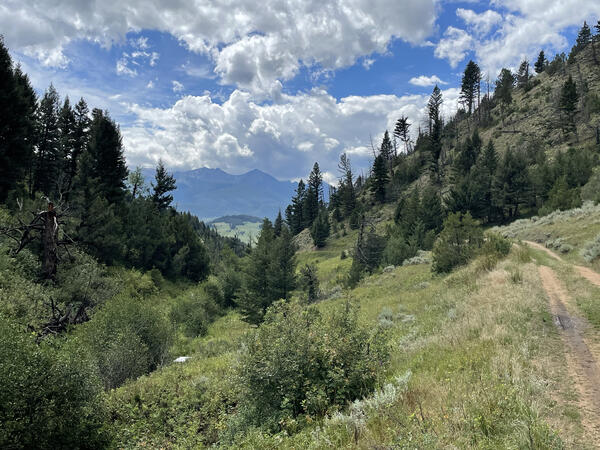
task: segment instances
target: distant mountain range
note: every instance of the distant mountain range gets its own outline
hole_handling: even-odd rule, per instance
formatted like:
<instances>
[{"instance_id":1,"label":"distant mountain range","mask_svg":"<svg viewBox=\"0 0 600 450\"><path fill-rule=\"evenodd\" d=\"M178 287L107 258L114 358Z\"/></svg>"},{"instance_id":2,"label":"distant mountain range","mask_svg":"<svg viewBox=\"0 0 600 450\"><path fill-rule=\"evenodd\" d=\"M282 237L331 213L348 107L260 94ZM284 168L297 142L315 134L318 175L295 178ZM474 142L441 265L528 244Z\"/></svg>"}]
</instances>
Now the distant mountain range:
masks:
<instances>
[{"instance_id":1,"label":"distant mountain range","mask_svg":"<svg viewBox=\"0 0 600 450\"><path fill-rule=\"evenodd\" d=\"M227 215L251 215L257 217L267 217L273 220L280 209L283 213L296 189L297 183L288 181L280 181L265 172L255 169L240 175L231 175L220 169L201 168L188 171L178 171L172 172L176 180L177 189L173 194L175 207L180 211L188 211L204 220L208 220ZM144 175L148 183L154 180L155 169L144 169Z\"/></svg>"}]
</instances>

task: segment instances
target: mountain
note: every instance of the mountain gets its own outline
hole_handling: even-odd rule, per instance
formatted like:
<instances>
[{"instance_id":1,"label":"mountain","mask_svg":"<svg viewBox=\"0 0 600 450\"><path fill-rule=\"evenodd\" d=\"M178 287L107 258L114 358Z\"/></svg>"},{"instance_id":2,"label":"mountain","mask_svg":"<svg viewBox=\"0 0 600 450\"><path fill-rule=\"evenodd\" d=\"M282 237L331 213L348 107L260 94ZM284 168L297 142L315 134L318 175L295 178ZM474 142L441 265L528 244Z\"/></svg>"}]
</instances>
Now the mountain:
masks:
<instances>
[{"instance_id":1,"label":"mountain","mask_svg":"<svg viewBox=\"0 0 600 450\"><path fill-rule=\"evenodd\" d=\"M265 172L255 169L240 175L229 174L220 169L202 168L188 171L175 171L173 174L176 180L177 188L173 194L175 207L181 211L188 211L202 219L212 219L220 216L245 214L260 217L267 217L274 219L279 209L283 212L290 201L296 187L296 183L288 181L280 181ZM154 169L144 169L144 177L149 183L154 177Z\"/></svg>"}]
</instances>

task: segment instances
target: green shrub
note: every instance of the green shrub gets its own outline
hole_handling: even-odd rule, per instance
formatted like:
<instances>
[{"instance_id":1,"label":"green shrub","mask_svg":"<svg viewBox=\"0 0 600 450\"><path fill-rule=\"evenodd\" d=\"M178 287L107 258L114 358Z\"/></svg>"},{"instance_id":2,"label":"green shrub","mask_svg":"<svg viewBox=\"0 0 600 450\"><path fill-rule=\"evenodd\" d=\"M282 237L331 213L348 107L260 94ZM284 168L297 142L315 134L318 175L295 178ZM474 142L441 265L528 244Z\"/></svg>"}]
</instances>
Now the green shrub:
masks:
<instances>
[{"instance_id":1,"label":"green shrub","mask_svg":"<svg viewBox=\"0 0 600 450\"><path fill-rule=\"evenodd\" d=\"M473 219L470 214L455 213L450 215L445 219L443 229L434 245L432 254L433 260L432 271L439 273L449 272L455 267L466 264L476 253L483 241L483 234L478 222Z\"/></svg>"},{"instance_id":2,"label":"green shrub","mask_svg":"<svg viewBox=\"0 0 600 450\"><path fill-rule=\"evenodd\" d=\"M481 253L490 255L494 254L500 257L504 257L508 255L513 244L507 239L496 233L487 233L485 236L485 240L483 244L481 249Z\"/></svg>"},{"instance_id":3,"label":"green shrub","mask_svg":"<svg viewBox=\"0 0 600 450\"><path fill-rule=\"evenodd\" d=\"M146 300L126 297L119 295L106 303L103 308L95 314L91 321L80 326L76 331L76 335L80 336L83 344L96 363L101 377L106 388L113 388L122 384L128 379L135 378L155 369L164 362L167 356L172 336L172 328L162 313L153 305Z\"/></svg>"},{"instance_id":4,"label":"green shrub","mask_svg":"<svg viewBox=\"0 0 600 450\"><path fill-rule=\"evenodd\" d=\"M595 170L594 172L586 184L582 187L581 192L581 198L584 200L588 200L592 201L596 204L600 202L600 170Z\"/></svg>"},{"instance_id":5,"label":"green shrub","mask_svg":"<svg viewBox=\"0 0 600 450\"><path fill-rule=\"evenodd\" d=\"M218 314L219 309L214 299L218 292L213 284L207 283L202 287L189 291L175 299L174 303L170 312L171 321L182 328L186 336L192 337L205 335L208 325L214 321Z\"/></svg>"},{"instance_id":6,"label":"green shrub","mask_svg":"<svg viewBox=\"0 0 600 450\"><path fill-rule=\"evenodd\" d=\"M57 339L37 345L34 336L13 324L5 316L0 319L0 447L14 449L84 448L88 449L103 448L106 443L101 429L104 418L104 411L101 386L92 364L78 345L67 345Z\"/></svg>"},{"instance_id":7,"label":"green shrub","mask_svg":"<svg viewBox=\"0 0 600 450\"><path fill-rule=\"evenodd\" d=\"M389 360L389 354L381 331L371 332L357 322L357 307L347 302L325 317L314 306L304 310L299 304L279 302L268 310L263 324L252 334L247 337L238 372L243 391L240 403L240 416L235 419L237 427L264 426L274 431L282 428L294 432L294 426L308 417L315 418L322 417L333 408L371 393L375 388L379 377Z\"/></svg>"},{"instance_id":8,"label":"green shrub","mask_svg":"<svg viewBox=\"0 0 600 450\"><path fill-rule=\"evenodd\" d=\"M408 243L403 235L393 235L388 239L382 257L383 265L392 265L399 266L406 260L413 257L417 254L418 249L414 241Z\"/></svg>"},{"instance_id":9,"label":"green shrub","mask_svg":"<svg viewBox=\"0 0 600 450\"><path fill-rule=\"evenodd\" d=\"M593 239L593 240L586 242L583 248L581 253L583 258L589 263L595 261L600 255L600 234Z\"/></svg>"}]
</instances>

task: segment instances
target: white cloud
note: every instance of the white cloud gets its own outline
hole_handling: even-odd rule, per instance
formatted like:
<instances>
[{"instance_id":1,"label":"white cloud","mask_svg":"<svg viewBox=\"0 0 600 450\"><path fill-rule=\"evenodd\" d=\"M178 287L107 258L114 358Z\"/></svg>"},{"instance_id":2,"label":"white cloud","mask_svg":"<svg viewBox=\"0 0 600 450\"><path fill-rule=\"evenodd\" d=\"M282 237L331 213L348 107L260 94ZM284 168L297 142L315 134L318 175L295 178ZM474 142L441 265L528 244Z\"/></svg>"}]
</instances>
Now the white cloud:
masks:
<instances>
[{"instance_id":1,"label":"white cloud","mask_svg":"<svg viewBox=\"0 0 600 450\"><path fill-rule=\"evenodd\" d=\"M476 34L480 35L484 35L490 32L494 26L498 25L502 21L502 17L497 11L489 10L479 14L471 10L459 8L456 11L457 16L461 18L465 23L471 27Z\"/></svg>"},{"instance_id":2,"label":"white cloud","mask_svg":"<svg viewBox=\"0 0 600 450\"><path fill-rule=\"evenodd\" d=\"M129 61L129 54L123 53L122 57L117 61L116 66L116 73L119 75L124 75L128 76L133 77L137 76L137 71L128 67Z\"/></svg>"},{"instance_id":3,"label":"white cloud","mask_svg":"<svg viewBox=\"0 0 600 450\"><path fill-rule=\"evenodd\" d=\"M350 155L357 170L368 167L371 160L370 137L372 133L374 145L379 145L385 128L392 130L396 120L402 115L407 115L413 124L412 130L415 135L424 116L428 95L413 95L400 97L393 95L351 96L337 100L322 89L314 89L309 92L293 96L282 94L280 102L273 104L258 104L249 93L236 90L221 104L214 103L209 95L181 97L170 109L149 108L134 104L129 106L129 112L137 117L135 125L122 129L127 158L131 165L154 165L160 157L168 166L191 169L204 166L221 168L230 172L239 173L258 167L282 178L292 179L306 176L316 160L324 170L336 174L339 155L345 151ZM456 110L458 89L448 89L443 92L445 101L442 108L446 118Z\"/></svg>"},{"instance_id":4,"label":"white cloud","mask_svg":"<svg viewBox=\"0 0 600 450\"><path fill-rule=\"evenodd\" d=\"M516 67L523 58L533 59L542 48L548 55L552 51L558 52L568 50L568 41L563 33L570 27L580 27L584 20L594 21L600 18L600 3L596 0L492 0L491 5L499 11L489 10L479 14L470 10L458 9L456 14L465 21L468 31L449 26L436 47L435 57L447 59L453 68L463 61L468 51L472 50L475 54L474 59L493 79L502 67Z\"/></svg>"},{"instance_id":5,"label":"white cloud","mask_svg":"<svg viewBox=\"0 0 600 450\"><path fill-rule=\"evenodd\" d=\"M147 89L153 89L154 87L154 83L151 79L146 86Z\"/></svg>"},{"instance_id":6,"label":"white cloud","mask_svg":"<svg viewBox=\"0 0 600 450\"><path fill-rule=\"evenodd\" d=\"M422 75L418 77L414 77L409 80L409 83L416 86L425 87L437 85L446 85L449 83L442 81L437 75L429 76Z\"/></svg>"},{"instance_id":7,"label":"white cloud","mask_svg":"<svg viewBox=\"0 0 600 450\"><path fill-rule=\"evenodd\" d=\"M440 40L435 49L434 53L437 58L446 59L448 60L452 68L457 67L458 63L462 61L465 57L467 52L472 49L474 42L473 38L464 30L449 26L444 33L444 37Z\"/></svg>"},{"instance_id":8,"label":"white cloud","mask_svg":"<svg viewBox=\"0 0 600 450\"><path fill-rule=\"evenodd\" d=\"M179 92L183 91L184 87L184 85L178 81L177 80L173 80L172 83L172 88L173 92Z\"/></svg>"},{"instance_id":9,"label":"white cloud","mask_svg":"<svg viewBox=\"0 0 600 450\"><path fill-rule=\"evenodd\" d=\"M74 40L90 40L108 46L115 42L123 42L128 32L148 29L170 33L194 52L204 53L213 59L222 82L263 94L280 93L280 83L294 76L302 66L331 70L349 66L374 53L384 53L392 39L401 39L412 44L421 44L433 31L436 15L436 0L342 0L270 1L263 5L252 0L242 0L233 3L228 0L176 2L130 0L125 8L119 2L82 2L78 0L55 1L50 8L47 0L4 0L0 6L0 26L10 49L36 56L48 64L66 65L65 47ZM146 51L149 47L147 38L142 37L130 42L137 50Z\"/></svg>"}]
</instances>

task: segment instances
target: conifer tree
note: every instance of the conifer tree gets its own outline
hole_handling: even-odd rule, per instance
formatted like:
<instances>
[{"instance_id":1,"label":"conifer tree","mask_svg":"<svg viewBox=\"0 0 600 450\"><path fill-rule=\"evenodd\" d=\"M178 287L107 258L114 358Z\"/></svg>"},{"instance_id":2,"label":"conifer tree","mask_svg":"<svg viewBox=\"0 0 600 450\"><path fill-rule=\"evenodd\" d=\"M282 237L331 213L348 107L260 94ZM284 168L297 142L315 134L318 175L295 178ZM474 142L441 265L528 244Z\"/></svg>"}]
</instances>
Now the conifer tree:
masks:
<instances>
[{"instance_id":1,"label":"conifer tree","mask_svg":"<svg viewBox=\"0 0 600 450\"><path fill-rule=\"evenodd\" d=\"M306 192L304 200L303 211L304 227L310 227L318 215L320 207L323 202L322 200L323 196L322 177L318 163L316 161L309 176Z\"/></svg>"},{"instance_id":2,"label":"conifer tree","mask_svg":"<svg viewBox=\"0 0 600 450\"><path fill-rule=\"evenodd\" d=\"M391 164L393 159L394 154L393 150L393 146L389 136L388 130L386 130L384 135L380 149L380 153L383 157L387 165L391 168Z\"/></svg>"},{"instance_id":3,"label":"conifer tree","mask_svg":"<svg viewBox=\"0 0 600 450\"><path fill-rule=\"evenodd\" d=\"M520 65L516 76L517 86L520 88L527 88L529 85L530 76L529 69L530 66L528 60L523 60Z\"/></svg>"},{"instance_id":4,"label":"conifer tree","mask_svg":"<svg viewBox=\"0 0 600 450\"><path fill-rule=\"evenodd\" d=\"M79 159L84 151L87 147L89 139L89 129L90 125L89 110L87 104L83 98L81 98L74 108L74 118L75 122L73 135L74 139L73 147L70 161L69 176L70 183L68 187L70 191L73 181L77 173L77 170Z\"/></svg>"},{"instance_id":5,"label":"conifer tree","mask_svg":"<svg viewBox=\"0 0 600 450\"><path fill-rule=\"evenodd\" d=\"M35 191L40 191L46 195L53 196L57 192L58 186L57 180L62 161L60 147L60 132L58 124L59 104L59 97L57 92L52 83L45 93L40 103L38 118L38 144L35 168L35 180L34 187Z\"/></svg>"},{"instance_id":6,"label":"conifer tree","mask_svg":"<svg viewBox=\"0 0 600 450\"><path fill-rule=\"evenodd\" d=\"M312 239L314 244L317 248L321 248L325 246L327 237L329 236L330 230L329 218L327 212L326 208L321 208L316 218L311 227L310 231Z\"/></svg>"},{"instance_id":7,"label":"conifer tree","mask_svg":"<svg viewBox=\"0 0 600 450\"><path fill-rule=\"evenodd\" d=\"M306 193L305 185L302 179L298 183L296 191L296 195L292 199L292 203L290 206L290 216L288 221L292 234L296 235L302 231L304 227L306 221L304 217L304 208Z\"/></svg>"},{"instance_id":8,"label":"conifer tree","mask_svg":"<svg viewBox=\"0 0 600 450\"><path fill-rule=\"evenodd\" d=\"M440 177L439 159L442 148L442 130L443 126L441 118L440 110L443 100L441 91L436 84L428 102L429 133L428 140L428 151L425 153L428 160L429 169L435 177L436 181L439 181Z\"/></svg>"},{"instance_id":9,"label":"conifer tree","mask_svg":"<svg viewBox=\"0 0 600 450\"><path fill-rule=\"evenodd\" d=\"M295 257L296 247L293 241L293 237L288 227L280 222L280 231L278 235L276 232L277 228L275 225L274 232L275 238L272 258L269 270L268 280L270 293L269 296L274 301L280 299L289 300L291 292L296 288L296 277L295 275L297 262Z\"/></svg>"},{"instance_id":10,"label":"conifer tree","mask_svg":"<svg viewBox=\"0 0 600 450\"><path fill-rule=\"evenodd\" d=\"M494 95L499 102L501 107L501 114L503 123L504 123L505 111L506 107L512 103L512 92L514 87L515 81L514 76L509 69L503 68L500 73L499 77L495 84L495 91Z\"/></svg>"},{"instance_id":11,"label":"conifer tree","mask_svg":"<svg viewBox=\"0 0 600 450\"><path fill-rule=\"evenodd\" d=\"M134 171L129 173L128 178L128 183L131 190L132 198L135 199L141 192L144 186L145 182L141 167L137 166Z\"/></svg>"},{"instance_id":12,"label":"conifer tree","mask_svg":"<svg viewBox=\"0 0 600 450\"><path fill-rule=\"evenodd\" d=\"M436 84L433 90L427 105L428 110L429 128L429 134L432 135L435 133L435 125L440 122L440 109L443 102L442 94L440 88Z\"/></svg>"},{"instance_id":13,"label":"conifer tree","mask_svg":"<svg viewBox=\"0 0 600 450\"><path fill-rule=\"evenodd\" d=\"M586 21L584 21L583 27L579 30L575 45L577 53L584 49L592 40L591 30Z\"/></svg>"},{"instance_id":14,"label":"conifer tree","mask_svg":"<svg viewBox=\"0 0 600 450\"><path fill-rule=\"evenodd\" d=\"M409 130L411 125L408 121L408 117L403 115L397 120L394 131L394 136L402 142L404 143L405 154L410 154L410 137Z\"/></svg>"},{"instance_id":15,"label":"conifer tree","mask_svg":"<svg viewBox=\"0 0 600 450\"><path fill-rule=\"evenodd\" d=\"M534 68L537 74L542 73L545 69L548 63L548 62L545 57L544 51L542 49L539 54L535 64L534 63Z\"/></svg>"},{"instance_id":16,"label":"conifer tree","mask_svg":"<svg viewBox=\"0 0 600 450\"><path fill-rule=\"evenodd\" d=\"M575 118L579 96L576 85L571 76L569 76L568 80L562 85L559 107L560 110L565 117L563 119L563 128L565 132L576 131Z\"/></svg>"},{"instance_id":17,"label":"conifer tree","mask_svg":"<svg viewBox=\"0 0 600 450\"><path fill-rule=\"evenodd\" d=\"M338 168L341 174L339 194L341 205L345 217L349 217L356 207L356 195L355 193L353 175L350 160L344 152L340 157L340 160L338 164Z\"/></svg>"},{"instance_id":18,"label":"conifer tree","mask_svg":"<svg viewBox=\"0 0 600 450\"><path fill-rule=\"evenodd\" d=\"M507 218L512 219L518 216L519 207L524 204L528 203L531 189L531 185L527 168L527 162L524 155L520 152L515 152L509 148L505 153L503 159L498 165L493 182L492 190L493 204L498 210L502 219Z\"/></svg>"},{"instance_id":19,"label":"conifer tree","mask_svg":"<svg viewBox=\"0 0 600 450\"><path fill-rule=\"evenodd\" d=\"M277 238L281 235L283 226L284 226L282 217L281 213L280 209L274 223L274 233Z\"/></svg>"},{"instance_id":20,"label":"conifer tree","mask_svg":"<svg viewBox=\"0 0 600 450\"><path fill-rule=\"evenodd\" d=\"M59 112L58 119L58 125L60 136L59 140L60 146L60 159L62 164L59 168L59 179L58 181L61 191L67 191L71 185L72 181L72 174L71 169L73 162L74 154L76 143L76 128L75 115L68 97L66 97Z\"/></svg>"},{"instance_id":21,"label":"conifer tree","mask_svg":"<svg viewBox=\"0 0 600 450\"><path fill-rule=\"evenodd\" d=\"M176 183L174 177L166 171L163 161L161 159L156 167L155 178L155 183L152 183L153 192L152 199L158 210L161 211L168 208L173 200L173 195L168 194L176 189Z\"/></svg>"},{"instance_id":22,"label":"conifer tree","mask_svg":"<svg viewBox=\"0 0 600 450\"><path fill-rule=\"evenodd\" d=\"M481 71L478 65L471 60L466 67L462 78L461 89L461 100L467 107L468 115L472 114L474 104L480 93Z\"/></svg>"},{"instance_id":23,"label":"conifer tree","mask_svg":"<svg viewBox=\"0 0 600 450\"><path fill-rule=\"evenodd\" d=\"M37 103L35 93L30 84L27 75L23 74L18 66L13 70L12 60L0 34L0 202L5 201L9 191L15 189L18 182L28 176L31 182L32 177L30 172L33 168L33 158L34 132Z\"/></svg>"},{"instance_id":24,"label":"conifer tree","mask_svg":"<svg viewBox=\"0 0 600 450\"><path fill-rule=\"evenodd\" d=\"M375 197L376 201L382 203L385 201L386 189L387 184L389 180L388 174L388 170L384 156L380 153L375 159L373 164L371 189Z\"/></svg>"},{"instance_id":25,"label":"conifer tree","mask_svg":"<svg viewBox=\"0 0 600 450\"><path fill-rule=\"evenodd\" d=\"M97 180L100 194L104 197L111 203L119 203L123 200L125 193L125 181L128 174L122 147L122 139L118 125L110 118L108 114L98 109L94 109L92 113L92 120L90 128L90 137L88 146L88 150L93 159L92 170L92 176Z\"/></svg>"}]
</instances>

